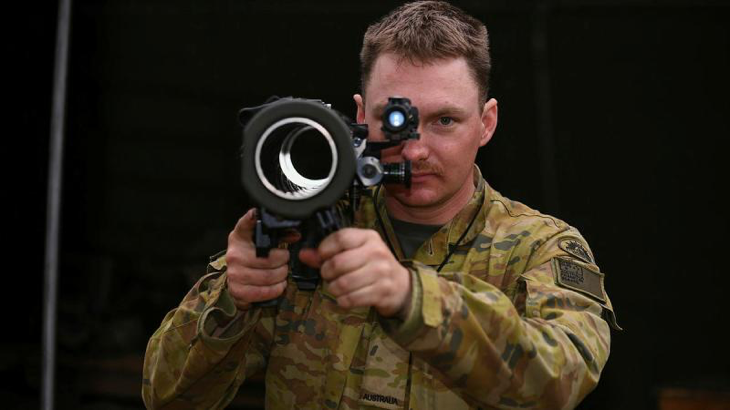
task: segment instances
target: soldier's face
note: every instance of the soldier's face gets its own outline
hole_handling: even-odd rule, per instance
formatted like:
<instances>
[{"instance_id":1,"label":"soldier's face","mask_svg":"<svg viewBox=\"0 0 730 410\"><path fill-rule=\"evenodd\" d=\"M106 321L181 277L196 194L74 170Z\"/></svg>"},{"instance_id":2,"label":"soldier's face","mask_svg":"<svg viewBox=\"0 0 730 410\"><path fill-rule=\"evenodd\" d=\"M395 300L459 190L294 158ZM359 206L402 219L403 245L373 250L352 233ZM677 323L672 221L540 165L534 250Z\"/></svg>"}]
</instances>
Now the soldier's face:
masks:
<instances>
[{"instance_id":1,"label":"soldier's face","mask_svg":"<svg viewBox=\"0 0 730 410\"><path fill-rule=\"evenodd\" d=\"M382 54L376 61L365 92L365 101L358 95L354 96L358 107L357 120L369 124L369 140L383 140L380 116L390 96L408 97L414 106L418 107L420 120L419 126L420 140L409 140L399 146L383 151L383 162L412 161L412 185L410 189L395 185L386 187L388 196L407 208L426 208L437 209L447 207L453 202L460 210L473 193L473 165L478 149L489 141L496 127L497 117L497 101L492 99L480 106L477 85L471 75L464 58L445 59L425 64L415 64L391 54Z\"/></svg>"}]
</instances>

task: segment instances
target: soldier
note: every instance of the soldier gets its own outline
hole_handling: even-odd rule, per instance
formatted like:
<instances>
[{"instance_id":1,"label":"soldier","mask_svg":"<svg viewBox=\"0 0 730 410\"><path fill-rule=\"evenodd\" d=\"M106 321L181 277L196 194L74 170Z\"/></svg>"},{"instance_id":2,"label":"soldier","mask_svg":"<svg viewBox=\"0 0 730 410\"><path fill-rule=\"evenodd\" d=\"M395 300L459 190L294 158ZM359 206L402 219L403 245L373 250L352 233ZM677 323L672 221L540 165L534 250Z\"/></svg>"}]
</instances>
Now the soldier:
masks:
<instances>
[{"instance_id":1,"label":"soldier","mask_svg":"<svg viewBox=\"0 0 730 410\"><path fill-rule=\"evenodd\" d=\"M265 368L266 406L272 409L372 409L573 408L595 387L610 352L610 326L617 327L610 302L603 288L604 277L581 233L564 222L506 198L487 184L474 162L477 150L491 140L497 124L497 101L487 95L490 64L486 26L447 3L428 1L404 4L367 29L361 53L363 95L354 95L358 122L370 123L371 139L383 139L378 120L389 95L408 96L419 109L421 140L410 140L383 152L384 162L410 160L414 164L411 189L388 185L363 202L354 225L327 236L316 249L302 250L298 256L305 265L320 268L323 281L314 292L298 290L288 277L288 251L274 248L267 258L257 258L251 239L255 220L253 210L245 214L230 233L226 253L210 262L209 273L200 280L150 339L145 357L143 397L148 408L224 408L248 376ZM284 296L277 308L254 307L253 302Z\"/></svg>"}]
</instances>

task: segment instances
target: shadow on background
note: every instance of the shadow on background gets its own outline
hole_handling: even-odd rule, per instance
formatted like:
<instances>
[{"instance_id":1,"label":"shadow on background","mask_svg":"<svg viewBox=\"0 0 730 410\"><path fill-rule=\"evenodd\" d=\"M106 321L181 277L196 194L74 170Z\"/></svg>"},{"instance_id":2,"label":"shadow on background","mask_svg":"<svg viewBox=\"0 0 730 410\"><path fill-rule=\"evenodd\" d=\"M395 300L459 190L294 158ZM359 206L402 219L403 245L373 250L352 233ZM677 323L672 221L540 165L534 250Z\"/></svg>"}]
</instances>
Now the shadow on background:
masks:
<instances>
[{"instance_id":1,"label":"shadow on background","mask_svg":"<svg viewBox=\"0 0 730 410\"><path fill-rule=\"evenodd\" d=\"M726 187L725 139L729 136L730 8L708 1L571 1L545 2L455 2L488 24L494 63L492 94L500 103L500 123L494 139L477 157L487 181L507 196L565 220L582 230L607 277L607 289L624 332L614 334L612 354L600 383L581 409L656 408L667 400L701 394L726 400L730 385L730 361L723 332L728 325L722 302L730 284L724 261L728 227L727 206L719 199ZM260 103L272 94L322 98L347 115L355 115L351 95L358 91L358 53L364 28L393 7L396 2L279 1L275 2L115 1L76 0L73 7L67 123L59 305L57 392L59 408L140 409L141 364L147 339L203 271L208 257L225 247L227 233L249 205L239 183L237 110ZM37 408L39 391L43 255L48 138L57 4L13 3L7 29L9 106L5 154L9 229L5 231L9 307L0 362L2 408ZM264 388L260 376L242 388L234 408L260 408Z\"/></svg>"}]
</instances>

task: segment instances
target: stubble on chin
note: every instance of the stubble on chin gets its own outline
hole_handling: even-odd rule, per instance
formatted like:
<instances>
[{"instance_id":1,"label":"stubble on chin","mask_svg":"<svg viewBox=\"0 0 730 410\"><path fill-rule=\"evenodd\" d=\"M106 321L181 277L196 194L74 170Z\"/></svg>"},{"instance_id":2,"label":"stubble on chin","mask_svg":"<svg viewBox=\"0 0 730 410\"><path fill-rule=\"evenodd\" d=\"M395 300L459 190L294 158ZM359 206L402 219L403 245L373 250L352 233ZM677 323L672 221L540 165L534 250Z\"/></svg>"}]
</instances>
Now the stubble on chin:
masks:
<instances>
[{"instance_id":1,"label":"stubble on chin","mask_svg":"<svg viewBox=\"0 0 730 410\"><path fill-rule=\"evenodd\" d=\"M423 187L413 186L409 188L399 184L389 184L385 186L386 192L386 203L393 201L397 202L401 206L411 208L426 208L431 207L439 203L438 193L432 188L425 186Z\"/></svg>"}]
</instances>

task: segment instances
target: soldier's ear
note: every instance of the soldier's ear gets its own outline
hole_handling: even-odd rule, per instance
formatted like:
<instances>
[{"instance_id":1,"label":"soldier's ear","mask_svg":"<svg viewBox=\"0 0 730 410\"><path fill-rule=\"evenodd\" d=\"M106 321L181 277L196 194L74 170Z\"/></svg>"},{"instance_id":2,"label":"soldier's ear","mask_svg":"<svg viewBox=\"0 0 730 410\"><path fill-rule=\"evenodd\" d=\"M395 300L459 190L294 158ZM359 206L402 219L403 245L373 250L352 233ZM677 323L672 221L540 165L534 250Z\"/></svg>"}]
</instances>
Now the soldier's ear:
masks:
<instances>
[{"instance_id":1,"label":"soldier's ear","mask_svg":"<svg viewBox=\"0 0 730 410\"><path fill-rule=\"evenodd\" d=\"M483 127L479 146L484 146L490 141L496 129L498 121L498 103L496 99L492 98L485 102L481 116L481 121Z\"/></svg>"},{"instance_id":2,"label":"soldier's ear","mask_svg":"<svg viewBox=\"0 0 730 410\"><path fill-rule=\"evenodd\" d=\"M355 94L353 97L357 107L356 122L361 124L364 123L365 117L364 101L362 96L359 94Z\"/></svg>"}]
</instances>

